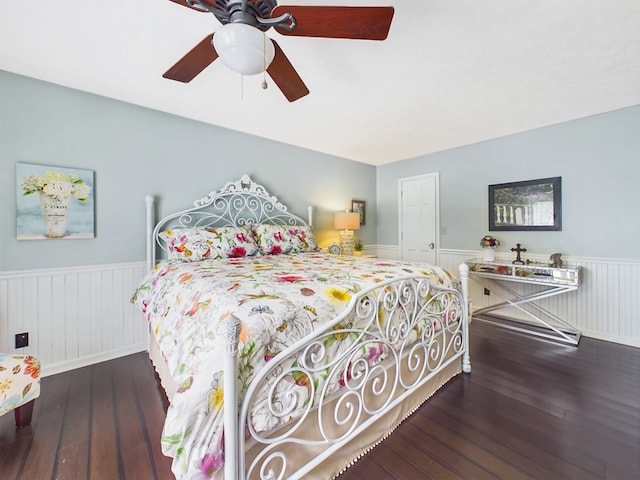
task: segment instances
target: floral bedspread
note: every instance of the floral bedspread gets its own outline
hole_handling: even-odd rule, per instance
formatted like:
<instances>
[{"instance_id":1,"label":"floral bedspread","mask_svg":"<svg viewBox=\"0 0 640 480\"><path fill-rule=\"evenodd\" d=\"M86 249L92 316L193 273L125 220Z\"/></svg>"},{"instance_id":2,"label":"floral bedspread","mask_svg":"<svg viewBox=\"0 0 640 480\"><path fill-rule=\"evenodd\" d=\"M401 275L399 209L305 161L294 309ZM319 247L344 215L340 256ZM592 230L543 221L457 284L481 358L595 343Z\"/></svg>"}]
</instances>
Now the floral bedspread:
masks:
<instances>
[{"instance_id":1,"label":"floral bedspread","mask_svg":"<svg viewBox=\"0 0 640 480\"><path fill-rule=\"evenodd\" d=\"M345 310L353 294L378 282L410 274L426 274L435 284L455 288L454 281L448 273L437 267L403 262L330 255L323 253L302 253L289 255L270 255L251 258L206 260L196 262L166 261L158 264L139 285L132 300L144 313L169 368L180 387L168 410L162 440L164 454L174 458L172 469L177 478L208 478L223 466L222 370L224 349L217 327L231 313L241 320L239 376L241 392L258 369L277 353L315 329L320 323L330 321ZM266 412L253 415L251 422L257 431L270 428L275 424Z\"/></svg>"}]
</instances>

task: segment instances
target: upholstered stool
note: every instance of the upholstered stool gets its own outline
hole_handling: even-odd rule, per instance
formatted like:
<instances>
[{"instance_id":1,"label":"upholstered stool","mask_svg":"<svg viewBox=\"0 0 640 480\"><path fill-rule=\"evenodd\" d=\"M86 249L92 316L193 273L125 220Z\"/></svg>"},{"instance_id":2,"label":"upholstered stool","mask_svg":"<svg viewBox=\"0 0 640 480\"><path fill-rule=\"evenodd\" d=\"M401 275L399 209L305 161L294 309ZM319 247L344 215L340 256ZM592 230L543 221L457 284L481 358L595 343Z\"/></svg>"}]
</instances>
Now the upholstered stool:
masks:
<instances>
[{"instance_id":1,"label":"upholstered stool","mask_svg":"<svg viewBox=\"0 0 640 480\"><path fill-rule=\"evenodd\" d=\"M40 364L37 357L6 354L0 353L0 416L14 409L16 426L20 428L28 425L31 421L35 399L40 395Z\"/></svg>"}]
</instances>

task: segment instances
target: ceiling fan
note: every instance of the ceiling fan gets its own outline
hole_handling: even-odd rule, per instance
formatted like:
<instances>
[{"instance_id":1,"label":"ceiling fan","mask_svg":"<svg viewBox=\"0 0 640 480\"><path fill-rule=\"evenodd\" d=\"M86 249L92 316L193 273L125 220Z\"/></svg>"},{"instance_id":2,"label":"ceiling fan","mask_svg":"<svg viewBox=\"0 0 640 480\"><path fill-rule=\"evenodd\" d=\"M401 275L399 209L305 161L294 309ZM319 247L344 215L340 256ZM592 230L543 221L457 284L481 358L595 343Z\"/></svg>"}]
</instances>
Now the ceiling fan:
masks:
<instances>
[{"instance_id":1,"label":"ceiling fan","mask_svg":"<svg viewBox=\"0 0 640 480\"><path fill-rule=\"evenodd\" d=\"M230 48L224 53L223 29L240 28L262 36L264 42L259 49L260 58L268 57L259 71L266 71L290 102L296 101L310 92L278 44L262 33L273 27L279 34L297 36L350 39L383 40L387 37L394 12L394 7L336 6L278 6L276 0L170 0L176 3L199 12L212 13L223 25L222 29L207 36L166 72L162 77L182 82L189 82L221 55L234 56L234 49ZM223 57L223 61L234 69Z\"/></svg>"}]
</instances>

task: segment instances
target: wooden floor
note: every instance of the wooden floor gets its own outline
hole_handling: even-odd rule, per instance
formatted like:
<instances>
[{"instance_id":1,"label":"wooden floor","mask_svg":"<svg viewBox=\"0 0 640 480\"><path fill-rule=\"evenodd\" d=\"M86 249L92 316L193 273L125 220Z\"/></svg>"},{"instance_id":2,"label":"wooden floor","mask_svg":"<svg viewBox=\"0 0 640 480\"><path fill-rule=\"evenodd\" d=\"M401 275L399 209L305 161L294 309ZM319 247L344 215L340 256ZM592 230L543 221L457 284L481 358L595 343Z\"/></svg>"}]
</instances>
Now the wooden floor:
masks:
<instances>
[{"instance_id":1,"label":"wooden floor","mask_svg":"<svg viewBox=\"0 0 640 480\"><path fill-rule=\"evenodd\" d=\"M473 373L457 376L374 450L342 475L340 480L389 479L564 479L640 479L640 349L583 338L578 349L543 341L473 321L471 351ZM16 431L11 413L0 418L0 479L171 479L170 462L160 452L159 441L164 415L162 400L156 387L154 375L145 354L138 354L42 379L42 396L37 400L32 425Z\"/></svg>"}]
</instances>

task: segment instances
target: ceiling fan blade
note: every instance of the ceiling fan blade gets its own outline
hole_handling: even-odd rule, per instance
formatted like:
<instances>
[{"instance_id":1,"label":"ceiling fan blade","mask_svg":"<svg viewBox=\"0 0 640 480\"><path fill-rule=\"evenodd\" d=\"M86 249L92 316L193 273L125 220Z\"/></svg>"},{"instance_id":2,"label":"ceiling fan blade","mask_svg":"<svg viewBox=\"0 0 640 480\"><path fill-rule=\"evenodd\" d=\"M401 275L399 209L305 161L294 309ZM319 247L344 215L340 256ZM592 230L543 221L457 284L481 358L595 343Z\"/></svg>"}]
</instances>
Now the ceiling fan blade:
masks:
<instances>
[{"instance_id":1,"label":"ceiling fan blade","mask_svg":"<svg viewBox=\"0 0 640 480\"><path fill-rule=\"evenodd\" d=\"M217 58L218 54L211 42L214 34L211 34L206 37L186 54L175 64L169 70L163 74L163 77L169 79L187 83L191 81Z\"/></svg>"},{"instance_id":2,"label":"ceiling fan blade","mask_svg":"<svg viewBox=\"0 0 640 480\"><path fill-rule=\"evenodd\" d=\"M186 0L169 0L171 1L178 4L189 8L196 11L204 13L208 13L207 11L199 8L194 7L188 4ZM204 2L205 3L213 8L216 8L216 4L214 0L203 0Z\"/></svg>"},{"instance_id":3,"label":"ceiling fan blade","mask_svg":"<svg viewBox=\"0 0 640 480\"><path fill-rule=\"evenodd\" d=\"M275 50L275 55L273 60L267 70L268 74L278 86L289 102L293 102L310 93L308 89L282 50L276 42L272 40Z\"/></svg>"},{"instance_id":4,"label":"ceiling fan blade","mask_svg":"<svg viewBox=\"0 0 640 480\"><path fill-rule=\"evenodd\" d=\"M382 40L386 39L394 13L394 7L326 6L297 6L286 5L274 7L271 17L275 18L284 14L289 13L294 16L296 25L292 30L276 26L275 30L284 35L331 38Z\"/></svg>"}]
</instances>

